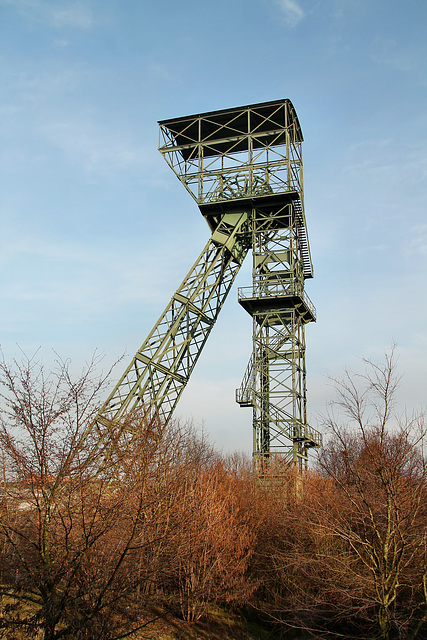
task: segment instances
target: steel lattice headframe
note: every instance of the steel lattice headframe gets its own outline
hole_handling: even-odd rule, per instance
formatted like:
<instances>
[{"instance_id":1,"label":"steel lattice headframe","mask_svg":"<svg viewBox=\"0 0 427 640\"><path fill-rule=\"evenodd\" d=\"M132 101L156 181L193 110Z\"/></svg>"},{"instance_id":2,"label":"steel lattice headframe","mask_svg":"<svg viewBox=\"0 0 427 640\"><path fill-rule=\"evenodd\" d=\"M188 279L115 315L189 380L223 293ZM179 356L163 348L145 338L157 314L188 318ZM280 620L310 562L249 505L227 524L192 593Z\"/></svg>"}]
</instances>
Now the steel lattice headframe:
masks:
<instances>
[{"instance_id":1,"label":"steel lattice headframe","mask_svg":"<svg viewBox=\"0 0 427 640\"><path fill-rule=\"evenodd\" d=\"M253 409L253 456L259 472L275 454L291 460L301 469L306 468L309 448L322 446L321 434L307 424L306 403L305 325L316 319L314 307L304 291L305 279L314 277L304 213L302 157L302 133L293 104L287 99L195 115L160 122L160 151L169 165L196 201L212 232L211 238L100 411L96 423L104 441L115 422L139 408L163 422L169 420L221 309L244 259L251 248L253 256L253 287L239 289L239 302L253 318L253 340L252 355L241 386L236 393L237 403Z\"/></svg>"}]
</instances>

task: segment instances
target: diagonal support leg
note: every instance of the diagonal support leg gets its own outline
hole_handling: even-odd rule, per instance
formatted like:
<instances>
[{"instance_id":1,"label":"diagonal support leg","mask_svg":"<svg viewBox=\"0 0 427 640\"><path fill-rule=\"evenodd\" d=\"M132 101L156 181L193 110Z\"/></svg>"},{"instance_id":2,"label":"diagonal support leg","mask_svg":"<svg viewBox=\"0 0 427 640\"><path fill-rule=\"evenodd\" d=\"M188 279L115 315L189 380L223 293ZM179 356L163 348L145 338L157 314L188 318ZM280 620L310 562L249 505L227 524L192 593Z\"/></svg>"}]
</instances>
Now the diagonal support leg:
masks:
<instances>
[{"instance_id":1,"label":"diagonal support leg","mask_svg":"<svg viewBox=\"0 0 427 640\"><path fill-rule=\"evenodd\" d=\"M102 432L102 425L108 426L113 421L121 419L140 408L155 416L164 424L168 421L185 387L249 248L247 229L249 214L245 212L224 213L211 238L130 364L98 414L97 422Z\"/></svg>"}]
</instances>

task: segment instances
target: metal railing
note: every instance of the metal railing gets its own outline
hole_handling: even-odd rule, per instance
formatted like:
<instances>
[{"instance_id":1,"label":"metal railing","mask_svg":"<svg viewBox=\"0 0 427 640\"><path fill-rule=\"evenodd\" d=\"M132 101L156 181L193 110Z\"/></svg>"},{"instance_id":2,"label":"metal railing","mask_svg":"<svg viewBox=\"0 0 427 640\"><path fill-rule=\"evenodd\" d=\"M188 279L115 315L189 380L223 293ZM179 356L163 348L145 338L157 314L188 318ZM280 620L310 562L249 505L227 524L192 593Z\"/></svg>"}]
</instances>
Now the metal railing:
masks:
<instances>
[{"instance_id":1,"label":"metal railing","mask_svg":"<svg viewBox=\"0 0 427 640\"><path fill-rule=\"evenodd\" d=\"M273 404L269 402L266 405L269 422L274 424L280 433L292 441L298 440L298 441L314 443L310 446L321 447L323 442L323 437L321 433L312 427L297 420L290 414ZM244 403L249 405L249 402L254 403L255 399L261 403L261 395L251 385L244 382L236 392L237 403ZM280 435L278 434L272 436L272 441Z\"/></svg>"},{"instance_id":2,"label":"metal railing","mask_svg":"<svg viewBox=\"0 0 427 640\"><path fill-rule=\"evenodd\" d=\"M282 282L277 282L273 283L267 281L251 287L238 287L238 300L286 297L291 297L296 296L300 297L306 307L315 320L316 318L316 310L313 303L305 292L302 286L293 283L289 284Z\"/></svg>"}]
</instances>

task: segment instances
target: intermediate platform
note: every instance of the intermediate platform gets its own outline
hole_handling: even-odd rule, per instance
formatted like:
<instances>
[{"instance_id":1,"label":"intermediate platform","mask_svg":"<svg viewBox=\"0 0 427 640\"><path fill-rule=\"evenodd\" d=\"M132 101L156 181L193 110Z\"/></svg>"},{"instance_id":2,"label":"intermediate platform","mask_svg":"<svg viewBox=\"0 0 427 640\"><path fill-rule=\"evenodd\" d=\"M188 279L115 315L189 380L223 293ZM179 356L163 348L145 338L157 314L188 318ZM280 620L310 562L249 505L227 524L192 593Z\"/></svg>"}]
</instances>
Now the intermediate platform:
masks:
<instances>
[{"instance_id":1,"label":"intermediate platform","mask_svg":"<svg viewBox=\"0 0 427 640\"><path fill-rule=\"evenodd\" d=\"M251 287L238 288L238 300L241 306L252 316L271 311L282 311L285 313L295 308L299 314L303 319L305 323L316 321L316 311L313 304L305 292L287 291L282 289L278 292L270 289L266 291L256 291Z\"/></svg>"}]
</instances>

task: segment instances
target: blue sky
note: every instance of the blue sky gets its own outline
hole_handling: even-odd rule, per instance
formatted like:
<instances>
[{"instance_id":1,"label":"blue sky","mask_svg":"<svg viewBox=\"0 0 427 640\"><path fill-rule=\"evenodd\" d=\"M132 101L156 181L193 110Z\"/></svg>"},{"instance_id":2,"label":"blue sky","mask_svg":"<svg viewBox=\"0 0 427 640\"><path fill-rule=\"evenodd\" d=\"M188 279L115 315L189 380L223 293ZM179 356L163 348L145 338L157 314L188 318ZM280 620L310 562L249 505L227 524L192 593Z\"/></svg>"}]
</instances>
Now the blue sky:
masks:
<instances>
[{"instance_id":1,"label":"blue sky","mask_svg":"<svg viewBox=\"0 0 427 640\"><path fill-rule=\"evenodd\" d=\"M307 292L317 308L318 322L307 326L308 405L313 427L332 394L327 375L338 376L344 367L358 368L360 356L379 359L396 341L403 380L399 400L411 408L426 404L427 352L427 197L427 78L427 3L423 0L196 0L147 2L143 0L0 0L0 217L0 343L6 359L38 350L49 366L56 352L72 360L77 372L96 350L104 354L105 368L124 353L128 354L113 374L115 380L144 339L209 237L208 228L195 204L159 154L157 120L276 99L291 98L303 128L306 216L316 279L307 283ZM234 390L240 384L251 349L251 319L237 304L237 286L250 285L251 264L248 256L177 410L204 428L218 446L251 452L251 412L234 404Z\"/></svg>"}]
</instances>

